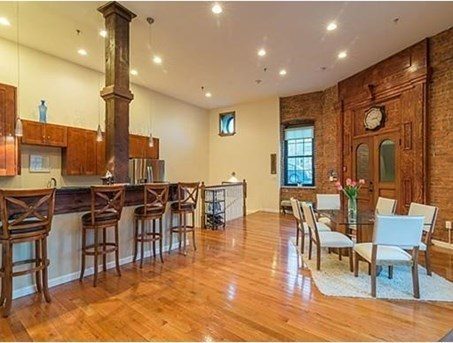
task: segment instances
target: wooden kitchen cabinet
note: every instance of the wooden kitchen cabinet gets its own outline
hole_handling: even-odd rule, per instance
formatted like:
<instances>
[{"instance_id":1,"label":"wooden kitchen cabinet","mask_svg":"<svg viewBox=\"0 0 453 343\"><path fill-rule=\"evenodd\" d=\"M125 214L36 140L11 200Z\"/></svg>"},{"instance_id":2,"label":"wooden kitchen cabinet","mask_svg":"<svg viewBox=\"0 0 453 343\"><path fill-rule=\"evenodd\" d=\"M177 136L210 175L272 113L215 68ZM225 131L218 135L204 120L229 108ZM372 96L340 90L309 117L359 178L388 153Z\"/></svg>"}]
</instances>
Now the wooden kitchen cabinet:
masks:
<instances>
[{"instance_id":1,"label":"wooden kitchen cabinet","mask_svg":"<svg viewBox=\"0 0 453 343\"><path fill-rule=\"evenodd\" d=\"M95 131L76 128L67 128L67 144L66 149L63 150L62 160L63 164L62 171L63 175L97 175L98 171L98 164L97 157L98 151Z\"/></svg>"},{"instance_id":2,"label":"wooden kitchen cabinet","mask_svg":"<svg viewBox=\"0 0 453 343\"><path fill-rule=\"evenodd\" d=\"M159 159L159 139L155 138L153 138L153 147L149 147L149 144L146 145L146 158L153 159Z\"/></svg>"},{"instance_id":3,"label":"wooden kitchen cabinet","mask_svg":"<svg viewBox=\"0 0 453 343\"><path fill-rule=\"evenodd\" d=\"M20 159L18 139L15 135L16 109L16 87L10 86L11 85L0 84L0 176L12 176L20 174Z\"/></svg>"},{"instance_id":4,"label":"wooden kitchen cabinet","mask_svg":"<svg viewBox=\"0 0 453 343\"><path fill-rule=\"evenodd\" d=\"M105 175L105 174L107 170L105 154L105 140L104 140L100 142L96 142L97 152L96 150L97 160L97 175Z\"/></svg>"},{"instance_id":5,"label":"wooden kitchen cabinet","mask_svg":"<svg viewBox=\"0 0 453 343\"><path fill-rule=\"evenodd\" d=\"M133 135L129 135L129 158L146 158L159 159L159 139L153 137L153 147L149 147L149 138L145 136Z\"/></svg>"},{"instance_id":6,"label":"wooden kitchen cabinet","mask_svg":"<svg viewBox=\"0 0 453 343\"><path fill-rule=\"evenodd\" d=\"M23 124L24 132L22 139L22 144L37 145L45 146L62 147L67 147L67 127L59 125L42 123L33 121L23 120Z\"/></svg>"}]
</instances>

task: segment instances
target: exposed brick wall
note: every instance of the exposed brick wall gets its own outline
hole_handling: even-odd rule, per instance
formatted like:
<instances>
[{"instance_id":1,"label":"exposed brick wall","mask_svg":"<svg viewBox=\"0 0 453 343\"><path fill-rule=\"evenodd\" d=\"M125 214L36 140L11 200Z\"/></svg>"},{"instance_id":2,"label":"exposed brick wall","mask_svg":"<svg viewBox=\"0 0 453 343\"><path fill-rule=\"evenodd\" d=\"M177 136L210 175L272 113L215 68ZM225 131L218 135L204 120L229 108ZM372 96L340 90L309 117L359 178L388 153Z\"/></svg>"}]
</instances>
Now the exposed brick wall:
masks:
<instances>
[{"instance_id":1,"label":"exposed brick wall","mask_svg":"<svg viewBox=\"0 0 453 343\"><path fill-rule=\"evenodd\" d=\"M447 30L429 38L429 64L432 72L428 88L428 167L428 202L439 207L439 214L435 236L440 239L447 240L447 231L443 229L445 225L445 220L453 220L453 27ZM300 199L315 200L315 193L330 193L334 192L332 185L327 179L327 174L330 169L339 170L339 155L338 148L339 140L339 117L337 87L335 86L323 91L280 98L280 115L282 123L298 119L307 119L315 121L315 139L316 187L312 189L281 188L280 195L281 199L287 199L294 196Z\"/></svg>"},{"instance_id":2,"label":"exposed brick wall","mask_svg":"<svg viewBox=\"0 0 453 343\"><path fill-rule=\"evenodd\" d=\"M328 172L333 169L338 172L337 166L339 161L338 154L339 128L338 130L339 119L337 87L334 86L323 91L316 92L280 98L280 118L282 126L288 123L303 122L313 122L315 129L315 188L300 188L282 187L280 193L281 199L288 199L293 196L302 200L314 201L316 193L330 193L335 192L332 183L328 181Z\"/></svg>"},{"instance_id":3,"label":"exposed brick wall","mask_svg":"<svg viewBox=\"0 0 453 343\"><path fill-rule=\"evenodd\" d=\"M453 28L452 28L434 36L429 39L429 59L432 72L428 90L428 114L429 118L428 123L428 201L440 207L439 213L437 229L434 236L447 240L447 231L442 229L445 227L445 220L453 220L453 98Z\"/></svg>"}]
</instances>

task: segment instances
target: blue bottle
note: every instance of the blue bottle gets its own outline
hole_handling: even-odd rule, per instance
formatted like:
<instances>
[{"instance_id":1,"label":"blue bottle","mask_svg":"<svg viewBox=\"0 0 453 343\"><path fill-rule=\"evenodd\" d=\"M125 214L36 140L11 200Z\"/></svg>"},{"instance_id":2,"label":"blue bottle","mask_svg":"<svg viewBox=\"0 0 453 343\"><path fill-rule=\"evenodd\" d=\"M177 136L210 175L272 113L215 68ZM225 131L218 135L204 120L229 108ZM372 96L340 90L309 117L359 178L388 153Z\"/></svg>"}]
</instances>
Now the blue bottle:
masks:
<instances>
[{"instance_id":1,"label":"blue bottle","mask_svg":"<svg viewBox=\"0 0 453 343\"><path fill-rule=\"evenodd\" d=\"M41 104L37 107L39 107L39 122L44 123L48 122L47 121L47 107L45 103L45 100L41 100Z\"/></svg>"}]
</instances>

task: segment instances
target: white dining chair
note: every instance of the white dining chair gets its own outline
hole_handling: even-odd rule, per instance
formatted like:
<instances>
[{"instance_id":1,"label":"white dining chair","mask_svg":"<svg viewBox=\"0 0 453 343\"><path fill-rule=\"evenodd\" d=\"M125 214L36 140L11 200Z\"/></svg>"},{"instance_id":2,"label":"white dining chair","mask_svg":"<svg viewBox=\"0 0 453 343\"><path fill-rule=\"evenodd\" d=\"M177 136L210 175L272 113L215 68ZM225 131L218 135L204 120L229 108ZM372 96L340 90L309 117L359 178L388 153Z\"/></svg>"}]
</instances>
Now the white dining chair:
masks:
<instances>
[{"instance_id":1,"label":"white dining chair","mask_svg":"<svg viewBox=\"0 0 453 343\"><path fill-rule=\"evenodd\" d=\"M341 199L339 194L317 194L316 197L317 198L316 205L316 209L319 210L340 210L341 204ZM332 224L330 219L326 217L321 216L318 218L318 222L322 222L328 225Z\"/></svg>"},{"instance_id":2,"label":"white dining chair","mask_svg":"<svg viewBox=\"0 0 453 343\"><path fill-rule=\"evenodd\" d=\"M376 298L376 286L377 266L389 266L389 274L393 272L393 265L408 265L412 267L413 290L415 298L419 298L418 259L419 246L421 239L424 221L424 217L420 216L400 216L392 215L390 216L377 214L376 217L372 242L355 244L354 248L355 256L355 262L354 275L358 277L359 265L359 257L365 259L371 266L371 295ZM401 248L401 246L411 247L412 255Z\"/></svg>"},{"instance_id":3,"label":"white dining chair","mask_svg":"<svg viewBox=\"0 0 453 343\"><path fill-rule=\"evenodd\" d=\"M427 275L431 276L432 275L430 259L430 247L432 243L431 241L432 235L434 230L438 212L438 207L412 202L410 205L408 215L411 216L424 216L424 224L423 228L424 234L421 241L419 249L420 251L424 252L425 262L426 267Z\"/></svg>"},{"instance_id":4,"label":"white dining chair","mask_svg":"<svg viewBox=\"0 0 453 343\"><path fill-rule=\"evenodd\" d=\"M381 215L391 215L395 214L397 201L396 200L382 197L379 197L376 206L375 213Z\"/></svg>"},{"instance_id":5,"label":"white dining chair","mask_svg":"<svg viewBox=\"0 0 453 343\"><path fill-rule=\"evenodd\" d=\"M349 250L349 257L350 271L353 272L353 244L352 240L342 233L333 231L320 231L319 228L322 223L316 222L314 212L312 206L302 202L302 208L304 217L309 229L309 249L308 258L311 259L312 253L312 245L315 244L317 249L317 270L320 270L321 266L321 248L334 248L341 249L345 248Z\"/></svg>"}]
</instances>

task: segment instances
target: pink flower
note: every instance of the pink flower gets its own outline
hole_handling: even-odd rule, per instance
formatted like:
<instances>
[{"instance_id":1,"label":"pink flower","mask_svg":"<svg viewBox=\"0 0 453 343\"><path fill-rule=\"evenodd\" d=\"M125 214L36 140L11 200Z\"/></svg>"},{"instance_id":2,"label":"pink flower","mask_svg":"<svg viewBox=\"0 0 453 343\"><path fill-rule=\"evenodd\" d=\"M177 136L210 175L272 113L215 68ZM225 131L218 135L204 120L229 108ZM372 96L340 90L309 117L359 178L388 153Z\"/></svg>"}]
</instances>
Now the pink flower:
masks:
<instances>
[{"instance_id":1,"label":"pink flower","mask_svg":"<svg viewBox=\"0 0 453 343\"><path fill-rule=\"evenodd\" d=\"M357 184L357 182L356 181L352 181L351 184L354 188Z\"/></svg>"},{"instance_id":2,"label":"pink flower","mask_svg":"<svg viewBox=\"0 0 453 343\"><path fill-rule=\"evenodd\" d=\"M346 179L346 184L347 186L351 186L352 182L353 181L349 178Z\"/></svg>"},{"instance_id":3,"label":"pink flower","mask_svg":"<svg viewBox=\"0 0 453 343\"><path fill-rule=\"evenodd\" d=\"M341 184L337 186L336 187L338 191L340 191L344 188L341 186Z\"/></svg>"},{"instance_id":4,"label":"pink flower","mask_svg":"<svg viewBox=\"0 0 453 343\"><path fill-rule=\"evenodd\" d=\"M360 179L359 182L359 184L363 184L361 185L365 184L365 180L364 179Z\"/></svg>"},{"instance_id":5,"label":"pink flower","mask_svg":"<svg viewBox=\"0 0 453 343\"><path fill-rule=\"evenodd\" d=\"M341 186L341 184L338 180L334 185L335 185L335 187L339 188L337 187Z\"/></svg>"}]
</instances>

